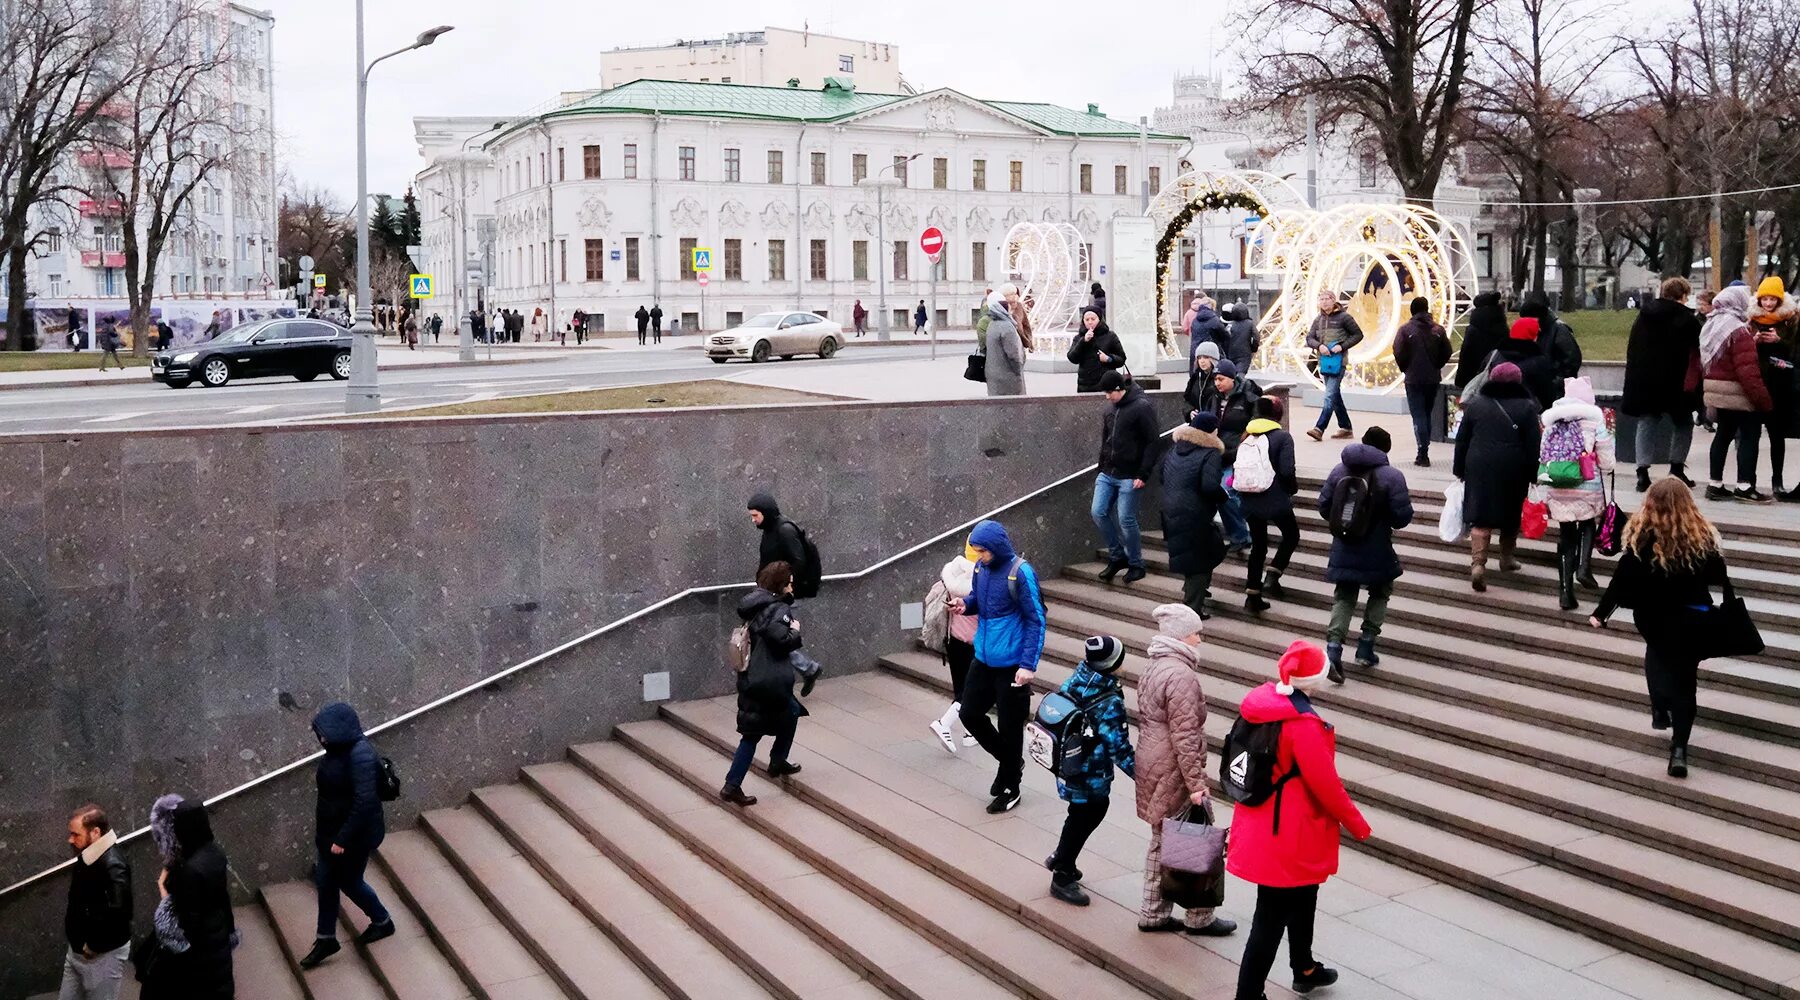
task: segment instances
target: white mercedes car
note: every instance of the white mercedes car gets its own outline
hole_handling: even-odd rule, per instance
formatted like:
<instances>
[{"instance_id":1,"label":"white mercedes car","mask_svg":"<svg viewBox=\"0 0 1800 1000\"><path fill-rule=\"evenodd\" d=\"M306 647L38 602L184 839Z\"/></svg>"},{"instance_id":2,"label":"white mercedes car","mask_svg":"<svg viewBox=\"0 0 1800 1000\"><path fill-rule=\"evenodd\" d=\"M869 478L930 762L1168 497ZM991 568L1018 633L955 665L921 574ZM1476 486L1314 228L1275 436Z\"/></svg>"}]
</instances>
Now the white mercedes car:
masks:
<instances>
[{"instance_id":1,"label":"white mercedes car","mask_svg":"<svg viewBox=\"0 0 1800 1000\"><path fill-rule=\"evenodd\" d=\"M814 313L777 311L760 314L733 328L705 337L705 353L715 363L722 364L734 358L758 362L768 361L771 356L779 356L784 360L803 354L813 354L823 358L831 358L843 343L843 327Z\"/></svg>"}]
</instances>

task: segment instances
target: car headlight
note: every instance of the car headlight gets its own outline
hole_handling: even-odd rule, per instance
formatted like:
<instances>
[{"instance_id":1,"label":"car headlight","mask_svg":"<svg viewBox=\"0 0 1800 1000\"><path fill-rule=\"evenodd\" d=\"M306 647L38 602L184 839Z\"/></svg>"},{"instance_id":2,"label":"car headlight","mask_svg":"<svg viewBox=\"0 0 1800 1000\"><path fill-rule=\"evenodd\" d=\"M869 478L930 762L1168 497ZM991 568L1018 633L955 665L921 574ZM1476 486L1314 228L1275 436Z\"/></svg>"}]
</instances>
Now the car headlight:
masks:
<instances>
[{"instance_id":1,"label":"car headlight","mask_svg":"<svg viewBox=\"0 0 1800 1000\"><path fill-rule=\"evenodd\" d=\"M176 355L171 359L172 363L179 364L184 364L192 361L198 356L198 352L186 352Z\"/></svg>"}]
</instances>

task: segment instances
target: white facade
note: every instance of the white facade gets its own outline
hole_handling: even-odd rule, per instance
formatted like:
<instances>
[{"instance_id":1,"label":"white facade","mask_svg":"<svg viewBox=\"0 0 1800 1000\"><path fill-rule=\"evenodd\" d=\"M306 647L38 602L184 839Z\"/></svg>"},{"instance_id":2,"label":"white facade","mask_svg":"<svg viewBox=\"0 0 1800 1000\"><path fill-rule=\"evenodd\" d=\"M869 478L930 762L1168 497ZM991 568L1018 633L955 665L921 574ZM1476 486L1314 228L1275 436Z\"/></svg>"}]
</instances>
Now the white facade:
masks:
<instances>
[{"instance_id":1,"label":"white facade","mask_svg":"<svg viewBox=\"0 0 1800 1000\"><path fill-rule=\"evenodd\" d=\"M511 121L507 116L416 117L415 137L426 166L414 177L414 193L421 220L420 233L424 259L414 262L434 277L433 296L419 301L423 315L440 314L453 326L455 317L486 299L474 283L468 290L468 305L461 305L459 261L483 261L491 250L496 178L480 142Z\"/></svg>"},{"instance_id":2,"label":"white facade","mask_svg":"<svg viewBox=\"0 0 1800 1000\"><path fill-rule=\"evenodd\" d=\"M945 89L908 98L870 99L880 105L830 124L706 113L572 112L516 127L487 142L497 224L489 303L530 313L542 307L559 328L578 309L609 330L630 329L636 308L658 304L685 329L718 329L765 310L800 308L848 323L859 299L878 330L878 268L887 273L887 307L905 332L920 300L930 298L930 273L917 239L928 224L945 232L946 250L936 294L939 325L966 326L985 288L1008 280L1001 256L1007 232L1017 222L1071 222L1092 245L1091 261L1110 261L1109 219L1141 213L1140 179L1172 179L1183 142L1100 116L1041 105L1015 106L1019 115ZM915 154L901 187L883 191L884 220L878 227L876 191L856 178L892 175L894 160ZM712 250L711 284L703 290L689 266L692 248ZM1103 137L1062 134L1045 121L1110 131ZM779 88L766 95L774 103L795 92Z\"/></svg>"},{"instance_id":3,"label":"white facade","mask_svg":"<svg viewBox=\"0 0 1800 1000\"><path fill-rule=\"evenodd\" d=\"M830 76L852 79L861 91L875 93L910 93L899 72L899 47L888 43L857 40L799 30L767 27L760 31L733 33L720 38L676 41L673 45L618 49L601 53L601 86L608 89L643 79L780 87L797 78L801 88L816 89Z\"/></svg>"}]
</instances>

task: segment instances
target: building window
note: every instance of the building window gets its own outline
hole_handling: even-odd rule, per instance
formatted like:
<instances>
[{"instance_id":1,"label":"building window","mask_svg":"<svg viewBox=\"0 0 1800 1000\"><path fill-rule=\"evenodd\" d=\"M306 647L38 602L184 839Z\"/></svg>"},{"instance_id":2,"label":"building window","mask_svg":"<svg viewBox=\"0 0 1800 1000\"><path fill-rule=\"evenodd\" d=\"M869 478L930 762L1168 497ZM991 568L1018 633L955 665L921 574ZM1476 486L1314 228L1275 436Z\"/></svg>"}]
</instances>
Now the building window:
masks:
<instances>
[{"instance_id":1,"label":"building window","mask_svg":"<svg viewBox=\"0 0 1800 1000\"><path fill-rule=\"evenodd\" d=\"M623 174L626 179L636 179L638 175L637 145L633 143L623 145Z\"/></svg>"},{"instance_id":2,"label":"building window","mask_svg":"<svg viewBox=\"0 0 1800 1000\"><path fill-rule=\"evenodd\" d=\"M1161 168L1157 166L1152 166L1148 168L1149 187L1152 195L1161 191Z\"/></svg>"},{"instance_id":3,"label":"building window","mask_svg":"<svg viewBox=\"0 0 1800 1000\"><path fill-rule=\"evenodd\" d=\"M599 145L584 145L582 149L583 163L583 173L584 179L596 179L601 177L601 150Z\"/></svg>"},{"instance_id":4,"label":"building window","mask_svg":"<svg viewBox=\"0 0 1800 1000\"><path fill-rule=\"evenodd\" d=\"M971 279L977 281L986 281L987 277L986 254L988 245L984 242L972 242L971 247Z\"/></svg>"},{"instance_id":5,"label":"building window","mask_svg":"<svg viewBox=\"0 0 1800 1000\"><path fill-rule=\"evenodd\" d=\"M839 64L840 72L846 73L850 73L854 72L854 57L851 55L840 55L839 60Z\"/></svg>"},{"instance_id":6,"label":"building window","mask_svg":"<svg viewBox=\"0 0 1800 1000\"><path fill-rule=\"evenodd\" d=\"M740 150L736 148L725 148L724 153L724 180L728 182L740 182L740 171L741 167Z\"/></svg>"},{"instance_id":7,"label":"building window","mask_svg":"<svg viewBox=\"0 0 1800 1000\"><path fill-rule=\"evenodd\" d=\"M1182 281L1193 282L1195 278L1195 256L1194 245L1191 240L1183 240L1181 244L1181 265Z\"/></svg>"},{"instance_id":8,"label":"building window","mask_svg":"<svg viewBox=\"0 0 1800 1000\"><path fill-rule=\"evenodd\" d=\"M812 280L819 281L827 280L827 241L822 239L810 240L810 276Z\"/></svg>"},{"instance_id":9,"label":"building window","mask_svg":"<svg viewBox=\"0 0 1800 1000\"><path fill-rule=\"evenodd\" d=\"M985 159L975 159L972 164L972 189L978 191L985 191L987 187L987 165Z\"/></svg>"},{"instance_id":10,"label":"building window","mask_svg":"<svg viewBox=\"0 0 1800 1000\"><path fill-rule=\"evenodd\" d=\"M892 248L892 260L893 276L896 281L908 280L908 253L909 241L894 241Z\"/></svg>"},{"instance_id":11,"label":"building window","mask_svg":"<svg viewBox=\"0 0 1800 1000\"><path fill-rule=\"evenodd\" d=\"M1093 193L1093 175L1092 164L1082 162L1079 166L1079 192L1084 193Z\"/></svg>"},{"instance_id":12,"label":"building window","mask_svg":"<svg viewBox=\"0 0 1800 1000\"><path fill-rule=\"evenodd\" d=\"M768 184L783 184L783 152L779 150L769 150L768 155Z\"/></svg>"},{"instance_id":13,"label":"building window","mask_svg":"<svg viewBox=\"0 0 1800 1000\"><path fill-rule=\"evenodd\" d=\"M947 189L948 175L948 159L944 157L936 157L933 161L933 189Z\"/></svg>"},{"instance_id":14,"label":"building window","mask_svg":"<svg viewBox=\"0 0 1800 1000\"><path fill-rule=\"evenodd\" d=\"M853 269L852 280L863 281L868 280L868 242L864 240L853 241L853 258L852 263Z\"/></svg>"},{"instance_id":15,"label":"building window","mask_svg":"<svg viewBox=\"0 0 1800 1000\"><path fill-rule=\"evenodd\" d=\"M693 238L680 238L679 243L680 269L680 281L690 281L695 279L696 273L693 269L693 252L697 245L697 240Z\"/></svg>"},{"instance_id":16,"label":"building window","mask_svg":"<svg viewBox=\"0 0 1800 1000\"><path fill-rule=\"evenodd\" d=\"M811 152L810 157L811 183L815 185L823 185L827 183L827 163L826 152Z\"/></svg>"},{"instance_id":17,"label":"building window","mask_svg":"<svg viewBox=\"0 0 1800 1000\"><path fill-rule=\"evenodd\" d=\"M679 179L685 181L692 181L696 179L696 154L695 147L689 146L681 146L678 151L679 171Z\"/></svg>"},{"instance_id":18,"label":"building window","mask_svg":"<svg viewBox=\"0 0 1800 1000\"><path fill-rule=\"evenodd\" d=\"M558 280L566 282L568 280L567 275L567 243L566 239L558 239L558 272L559 276Z\"/></svg>"},{"instance_id":19,"label":"building window","mask_svg":"<svg viewBox=\"0 0 1800 1000\"><path fill-rule=\"evenodd\" d=\"M548 164L546 153L539 153L539 170L538 175L541 182L548 184L548 172L547 168Z\"/></svg>"},{"instance_id":20,"label":"building window","mask_svg":"<svg viewBox=\"0 0 1800 1000\"><path fill-rule=\"evenodd\" d=\"M786 263L785 240L768 240L768 281L780 281L785 280Z\"/></svg>"},{"instance_id":21,"label":"building window","mask_svg":"<svg viewBox=\"0 0 1800 1000\"><path fill-rule=\"evenodd\" d=\"M859 183L867 177L868 158L866 154L857 153L852 155L852 183Z\"/></svg>"},{"instance_id":22,"label":"building window","mask_svg":"<svg viewBox=\"0 0 1800 1000\"><path fill-rule=\"evenodd\" d=\"M52 228L47 230L46 235L46 245L48 253L58 253L62 252L62 235L59 228Z\"/></svg>"},{"instance_id":23,"label":"building window","mask_svg":"<svg viewBox=\"0 0 1800 1000\"><path fill-rule=\"evenodd\" d=\"M55 297L62 295L62 284L63 278L61 274L55 273L51 273L47 275L48 292L50 296ZM171 282L173 287L173 277L171 277Z\"/></svg>"},{"instance_id":24,"label":"building window","mask_svg":"<svg viewBox=\"0 0 1800 1000\"><path fill-rule=\"evenodd\" d=\"M1359 186L1365 189L1371 189L1377 186L1377 153L1372 149L1365 149L1359 153Z\"/></svg>"},{"instance_id":25,"label":"building window","mask_svg":"<svg viewBox=\"0 0 1800 1000\"><path fill-rule=\"evenodd\" d=\"M901 187L907 187L907 171L909 158L904 156L895 156L893 159L893 174Z\"/></svg>"},{"instance_id":26,"label":"building window","mask_svg":"<svg viewBox=\"0 0 1800 1000\"><path fill-rule=\"evenodd\" d=\"M640 240L636 237L628 237L626 241L625 253L626 281L640 281Z\"/></svg>"},{"instance_id":27,"label":"building window","mask_svg":"<svg viewBox=\"0 0 1800 1000\"><path fill-rule=\"evenodd\" d=\"M586 239L584 245L585 269L585 280L590 281L604 281L604 241L600 239Z\"/></svg>"},{"instance_id":28,"label":"building window","mask_svg":"<svg viewBox=\"0 0 1800 1000\"><path fill-rule=\"evenodd\" d=\"M726 238L724 242L724 279L734 281L743 281L742 270L742 240L737 238Z\"/></svg>"},{"instance_id":29,"label":"building window","mask_svg":"<svg viewBox=\"0 0 1800 1000\"><path fill-rule=\"evenodd\" d=\"M565 159L565 147L558 146L556 152L557 179L559 182L566 180Z\"/></svg>"},{"instance_id":30,"label":"building window","mask_svg":"<svg viewBox=\"0 0 1800 1000\"><path fill-rule=\"evenodd\" d=\"M1114 182L1115 194L1122 195L1128 194L1128 174L1127 167L1123 165L1116 165L1114 169Z\"/></svg>"},{"instance_id":31,"label":"building window","mask_svg":"<svg viewBox=\"0 0 1800 1000\"><path fill-rule=\"evenodd\" d=\"M1484 278L1491 278L1493 269L1493 235L1490 231L1476 234L1474 253L1477 277Z\"/></svg>"},{"instance_id":32,"label":"building window","mask_svg":"<svg viewBox=\"0 0 1800 1000\"><path fill-rule=\"evenodd\" d=\"M1014 160L1009 163L1010 183L1010 191L1020 193L1023 189L1022 179L1023 167L1023 161Z\"/></svg>"}]
</instances>

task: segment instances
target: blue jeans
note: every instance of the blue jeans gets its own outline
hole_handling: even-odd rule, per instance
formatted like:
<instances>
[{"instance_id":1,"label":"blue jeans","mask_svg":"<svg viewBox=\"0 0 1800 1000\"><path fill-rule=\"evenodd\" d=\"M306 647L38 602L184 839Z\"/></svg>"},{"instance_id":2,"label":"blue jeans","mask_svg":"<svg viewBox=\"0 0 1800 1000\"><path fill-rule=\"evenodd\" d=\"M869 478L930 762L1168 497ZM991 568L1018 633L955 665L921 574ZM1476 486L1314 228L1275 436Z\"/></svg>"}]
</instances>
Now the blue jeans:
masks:
<instances>
[{"instance_id":1,"label":"blue jeans","mask_svg":"<svg viewBox=\"0 0 1800 1000\"><path fill-rule=\"evenodd\" d=\"M1324 430L1328 425L1332 415L1336 414L1340 429L1351 430L1351 422L1342 395L1343 375L1323 375L1324 399L1316 426L1317 430Z\"/></svg>"},{"instance_id":2,"label":"blue jeans","mask_svg":"<svg viewBox=\"0 0 1800 1000\"><path fill-rule=\"evenodd\" d=\"M1243 515L1240 496L1229 483L1234 469L1233 465L1223 469L1222 478L1226 483L1224 487L1227 494L1227 502L1219 507L1220 521L1228 545L1249 545L1251 538L1247 518Z\"/></svg>"},{"instance_id":3,"label":"blue jeans","mask_svg":"<svg viewBox=\"0 0 1800 1000\"><path fill-rule=\"evenodd\" d=\"M315 870L318 904L317 938L336 938L340 892L347 897L375 924L388 922L390 918L374 890L363 879L369 856L368 851L348 851L340 856L321 849L317 854Z\"/></svg>"},{"instance_id":4,"label":"blue jeans","mask_svg":"<svg viewBox=\"0 0 1800 1000\"><path fill-rule=\"evenodd\" d=\"M1427 455L1431 437L1431 422L1439 387L1435 382L1417 386L1407 384L1405 391L1417 445L1417 454L1422 457Z\"/></svg>"},{"instance_id":5,"label":"blue jeans","mask_svg":"<svg viewBox=\"0 0 1800 1000\"><path fill-rule=\"evenodd\" d=\"M727 787L740 787L752 764L760 737L743 736L734 754L726 779ZM770 752L770 763L786 762L796 733L797 716L789 715L780 732L776 733Z\"/></svg>"},{"instance_id":6,"label":"blue jeans","mask_svg":"<svg viewBox=\"0 0 1800 1000\"><path fill-rule=\"evenodd\" d=\"M1143 568L1140 527L1138 518L1139 496L1133 480L1118 478L1101 472L1096 480L1091 512L1092 517L1108 547L1110 559L1114 562L1127 562L1131 568Z\"/></svg>"}]
</instances>

